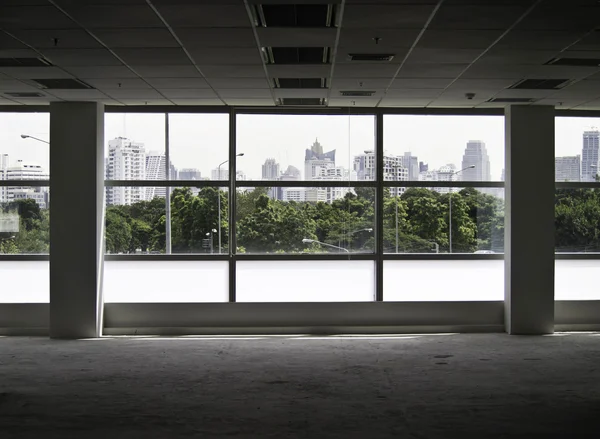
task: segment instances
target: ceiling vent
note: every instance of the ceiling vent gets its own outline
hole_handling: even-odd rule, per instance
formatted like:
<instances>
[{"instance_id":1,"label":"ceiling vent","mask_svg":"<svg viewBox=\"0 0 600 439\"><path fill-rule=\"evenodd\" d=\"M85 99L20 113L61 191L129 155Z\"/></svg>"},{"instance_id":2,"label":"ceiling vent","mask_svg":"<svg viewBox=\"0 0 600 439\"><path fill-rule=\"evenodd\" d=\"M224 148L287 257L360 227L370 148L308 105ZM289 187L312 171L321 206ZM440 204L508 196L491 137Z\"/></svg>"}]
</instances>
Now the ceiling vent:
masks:
<instances>
[{"instance_id":1,"label":"ceiling vent","mask_svg":"<svg viewBox=\"0 0 600 439\"><path fill-rule=\"evenodd\" d=\"M325 99L321 98L279 98L279 104L285 106L325 106Z\"/></svg>"},{"instance_id":2,"label":"ceiling vent","mask_svg":"<svg viewBox=\"0 0 600 439\"><path fill-rule=\"evenodd\" d=\"M42 58L0 58L0 67L44 67L53 66L50 62Z\"/></svg>"},{"instance_id":3,"label":"ceiling vent","mask_svg":"<svg viewBox=\"0 0 600 439\"><path fill-rule=\"evenodd\" d=\"M265 61L269 64L329 64L330 48L328 47L267 47L262 50L266 59Z\"/></svg>"},{"instance_id":4,"label":"ceiling vent","mask_svg":"<svg viewBox=\"0 0 600 439\"><path fill-rule=\"evenodd\" d=\"M538 90L542 89L547 90L556 89L560 89L567 85L571 80L569 79L525 79L516 83L509 87L511 89L519 89Z\"/></svg>"},{"instance_id":5,"label":"ceiling vent","mask_svg":"<svg viewBox=\"0 0 600 439\"><path fill-rule=\"evenodd\" d=\"M256 4L251 10L254 16L254 22L257 27L301 27L305 28L326 27L334 27L336 22L337 5L333 4Z\"/></svg>"},{"instance_id":6,"label":"ceiling vent","mask_svg":"<svg viewBox=\"0 0 600 439\"><path fill-rule=\"evenodd\" d=\"M378 62L389 62L394 58L395 54L374 54L363 53L359 54L348 54L348 61L357 61Z\"/></svg>"},{"instance_id":7,"label":"ceiling vent","mask_svg":"<svg viewBox=\"0 0 600 439\"><path fill-rule=\"evenodd\" d=\"M327 88L325 78L274 78L275 87L282 89L320 89Z\"/></svg>"},{"instance_id":8,"label":"ceiling vent","mask_svg":"<svg viewBox=\"0 0 600 439\"><path fill-rule=\"evenodd\" d=\"M545 63L545 65L573 66L576 67L596 67L600 66L600 59L586 58L555 58Z\"/></svg>"},{"instance_id":9,"label":"ceiling vent","mask_svg":"<svg viewBox=\"0 0 600 439\"><path fill-rule=\"evenodd\" d=\"M340 91L340 95L342 96L349 97L369 97L374 95L376 91L370 91L356 90L354 91L350 90L348 91Z\"/></svg>"},{"instance_id":10,"label":"ceiling vent","mask_svg":"<svg viewBox=\"0 0 600 439\"><path fill-rule=\"evenodd\" d=\"M65 90L82 89L93 89L93 87L86 83L82 81L76 79L66 78L60 78L56 79L31 79L36 83L42 88L47 89L61 89Z\"/></svg>"},{"instance_id":11,"label":"ceiling vent","mask_svg":"<svg viewBox=\"0 0 600 439\"><path fill-rule=\"evenodd\" d=\"M493 98L486 101L488 102L503 103L530 103L535 102L536 99L532 98Z\"/></svg>"},{"instance_id":12,"label":"ceiling vent","mask_svg":"<svg viewBox=\"0 0 600 439\"><path fill-rule=\"evenodd\" d=\"M30 98L45 97L45 95L41 93L37 92L6 92L5 95L8 96L16 98Z\"/></svg>"}]
</instances>

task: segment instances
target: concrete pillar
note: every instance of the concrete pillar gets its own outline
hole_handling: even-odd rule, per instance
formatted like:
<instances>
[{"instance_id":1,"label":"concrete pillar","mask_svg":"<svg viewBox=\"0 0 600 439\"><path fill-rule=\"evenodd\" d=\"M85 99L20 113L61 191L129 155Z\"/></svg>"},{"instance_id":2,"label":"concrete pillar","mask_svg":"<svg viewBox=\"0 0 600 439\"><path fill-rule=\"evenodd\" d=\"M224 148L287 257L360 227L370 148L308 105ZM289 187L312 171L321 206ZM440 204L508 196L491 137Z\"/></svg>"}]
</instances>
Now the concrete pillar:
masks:
<instances>
[{"instance_id":1,"label":"concrete pillar","mask_svg":"<svg viewBox=\"0 0 600 439\"><path fill-rule=\"evenodd\" d=\"M50 233L50 336L54 338L83 338L100 336L102 328L102 282L104 230L104 109L102 104L87 102L52 102L50 106L50 194L51 210Z\"/></svg>"},{"instance_id":2,"label":"concrete pillar","mask_svg":"<svg viewBox=\"0 0 600 439\"><path fill-rule=\"evenodd\" d=\"M505 198L506 206L505 229L505 319L506 331L510 334L545 334L554 332L554 211L555 189L554 159L555 141L555 112L552 106L515 106L507 107L505 114Z\"/></svg>"}]
</instances>

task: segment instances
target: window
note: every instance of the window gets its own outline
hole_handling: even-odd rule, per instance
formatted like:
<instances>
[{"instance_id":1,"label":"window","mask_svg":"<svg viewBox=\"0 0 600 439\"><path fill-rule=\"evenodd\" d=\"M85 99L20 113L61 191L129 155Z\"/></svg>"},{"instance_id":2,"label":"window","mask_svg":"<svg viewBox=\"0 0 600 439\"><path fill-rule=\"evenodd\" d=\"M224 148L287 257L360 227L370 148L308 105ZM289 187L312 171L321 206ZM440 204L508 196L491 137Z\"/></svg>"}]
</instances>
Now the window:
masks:
<instances>
[{"instance_id":1,"label":"window","mask_svg":"<svg viewBox=\"0 0 600 439\"><path fill-rule=\"evenodd\" d=\"M557 182L596 182L599 173L598 166L599 162L600 118L574 117L557 117L555 121L555 177Z\"/></svg>"}]
</instances>

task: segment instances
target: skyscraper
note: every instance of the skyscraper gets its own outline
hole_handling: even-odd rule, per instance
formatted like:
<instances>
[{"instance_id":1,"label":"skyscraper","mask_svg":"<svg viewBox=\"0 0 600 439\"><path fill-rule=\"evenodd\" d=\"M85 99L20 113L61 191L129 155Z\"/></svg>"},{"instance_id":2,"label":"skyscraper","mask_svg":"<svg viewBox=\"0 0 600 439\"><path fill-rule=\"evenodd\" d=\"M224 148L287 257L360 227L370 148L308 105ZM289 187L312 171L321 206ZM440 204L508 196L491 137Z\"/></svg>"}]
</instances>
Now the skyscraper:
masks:
<instances>
[{"instance_id":1,"label":"skyscraper","mask_svg":"<svg viewBox=\"0 0 600 439\"><path fill-rule=\"evenodd\" d=\"M579 155L573 156L555 157L555 181L565 181L576 182L580 181L581 169L581 162L580 157Z\"/></svg>"},{"instance_id":2,"label":"skyscraper","mask_svg":"<svg viewBox=\"0 0 600 439\"><path fill-rule=\"evenodd\" d=\"M420 169L419 162L417 156L413 156L410 152L405 152L403 158L403 165L408 171L408 181L417 181L419 178Z\"/></svg>"},{"instance_id":3,"label":"skyscraper","mask_svg":"<svg viewBox=\"0 0 600 439\"><path fill-rule=\"evenodd\" d=\"M463 156L461 169L465 169L459 174L461 181L491 181L490 160L484 142L479 140L468 140L465 152ZM474 166L473 169L469 167Z\"/></svg>"},{"instance_id":4,"label":"skyscraper","mask_svg":"<svg viewBox=\"0 0 600 439\"><path fill-rule=\"evenodd\" d=\"M143 143L134 142L129 139L122 137L118 137L108 142L108 158L106 166L106 178L110 180L146 180L146 151ZM106 199L107 205L128 205L145 199L145 188L141 187L106 187Z\"/></svg>"},{"instance_id":5,"label":"skyscraper","mask_svg":"<svg viewBox=\"0 0 600 439\"><path fill-rule=\"evenodd\" d=\"M201 180L201 172L196 168L182 168L182 169L178 171L178 174L177 179L182 180Z\"/></svg>"},{"instance_id":6,"label":"skyscraper","mask_svg":"<svg viewBox=\"0 0 600 439\"><path fill-rule=\"evenodd\" d=\"M598 168L599 160L599 149L600 131L596 130L584 131L583 136L583 145L581 159L581 181L595 181L596 176L599 172Z\"/></svg>"},{"instance_id":7,"label":"skyscraper","mask_svg":"<svg viewBox=\"0 0 600 439\"><path fill-rule=\"evenodd\" d=\"M325 169L335 167L335 154L336 150L334 150L324 153L322 145L321 145L316 138L310 149L306 149L305 154L305 180L310 180L321 174L321 169Z\"/></svg>"},{"instance_id":8,"label":"skyscraper","mask_svg":"<svg viewBox=\"0 0 600 439\"><path fill-rule=\"evenodd\" d=\"M146 155L146 179L151 180L166 180L166 158L164 153L151 152ZM145 200L151 200L156 197L160 197L164 198L166 195L166 188L146 187L145 190Z\"/></svg>"},{"instance_id":9,"label":"skyscraper","mask_svg":"<svg viewBox=\"0 0 600 439\"><path fill-rule=\"evenodd\" d=\"M49 180L49 174L41 165L18 160L13 166L6 166L3 173L5 180ZM47 208L49 201L49 187L32 187L22 186L20 187L5 187L2 196L5 202L21 199L33 199L42 208ZM8 156L6 156L6 164L8 164Z\"/></svg>"},{"instance_id":10,"label":"skyscraper","mask_svg":"<svg viewBox=\"0 0 600 439\"><path fill-rule=\"evenodd\" d=\"M275 180L279 177L280 173L280 165L272 158L268 158L262 166L262 180Z\"/></svg>"}]
</instances>

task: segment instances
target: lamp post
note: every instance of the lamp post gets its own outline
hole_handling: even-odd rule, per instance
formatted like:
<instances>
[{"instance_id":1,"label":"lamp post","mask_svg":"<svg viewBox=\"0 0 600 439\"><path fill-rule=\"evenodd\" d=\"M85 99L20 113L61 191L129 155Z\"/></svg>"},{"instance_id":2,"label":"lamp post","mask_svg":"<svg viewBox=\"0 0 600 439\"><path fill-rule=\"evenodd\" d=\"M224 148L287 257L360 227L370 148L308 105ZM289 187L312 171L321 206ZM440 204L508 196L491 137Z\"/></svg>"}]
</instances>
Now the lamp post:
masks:
<instances>
[{"instance_id":1,"label":"lamp post","mask_svg":"<svg viewBox=\"0 0 600 439\"><path fill-rule=\"evenodd\" d=\"M24 134L21 134L21 138L23 139L27 139L30 138L38 141L44 143L48 144L51 143L47 141L36 137Z\"/></svg>"},{"instance_id":2,"label":"lamp post","mask_svg":"<svg viewBox=\"0 0 600 439\"><path fill-rule=\"evenodd\" d=\"M373 230L373 228L363 228L361 229L360 229L352 231L346 233L347 236L350 236L356 233L363 231L372 232ZM340 237L339 244L341 248L341 239ZM351 246L351 243L350 244Z\"/></svg>"},{"instance_id":3,"label":"lamp post","mask_svg":"<svg viewBox=\"0 0 600 439\"><path fill-rule=\"evenodd\" d=\"M348 253L350 253L348 249L330 244L311 239L304 238L303 240L302 238L302 242L306 244L307 243L315 243L326 246L338 249L338 250L342 250Z\"/></svg>"},{"instance_id":4,"label":"lamp post","mask_svg":"<svg viewBox=\"0 0 600 439\"><path fill-rule=\"evenodd\" d=\"M449 253L452 253L452 188L450 188L449 197ZM452 173L449 175L456 175L463 171L467 169L471 169L475 168L475 165L472 165Z\"/></svg>"},{"instance_id":5,"label":"lamp post","mask_svg":"<svg viewBox=\"0 0 600 439\"><path fill-rule=\"evenodd\" d=\"M221 213L220 190L220 186L218 189L218 253L221 254L222 243L221 232ZM217 166L218 172L218 180L221 180L221 175L220 170L222 165L230 161L226 160L221 163ZM244 155L244 153L240 153L235 155L237 156L235 157L240 157Z\"/></svg>"}]
</instances>

